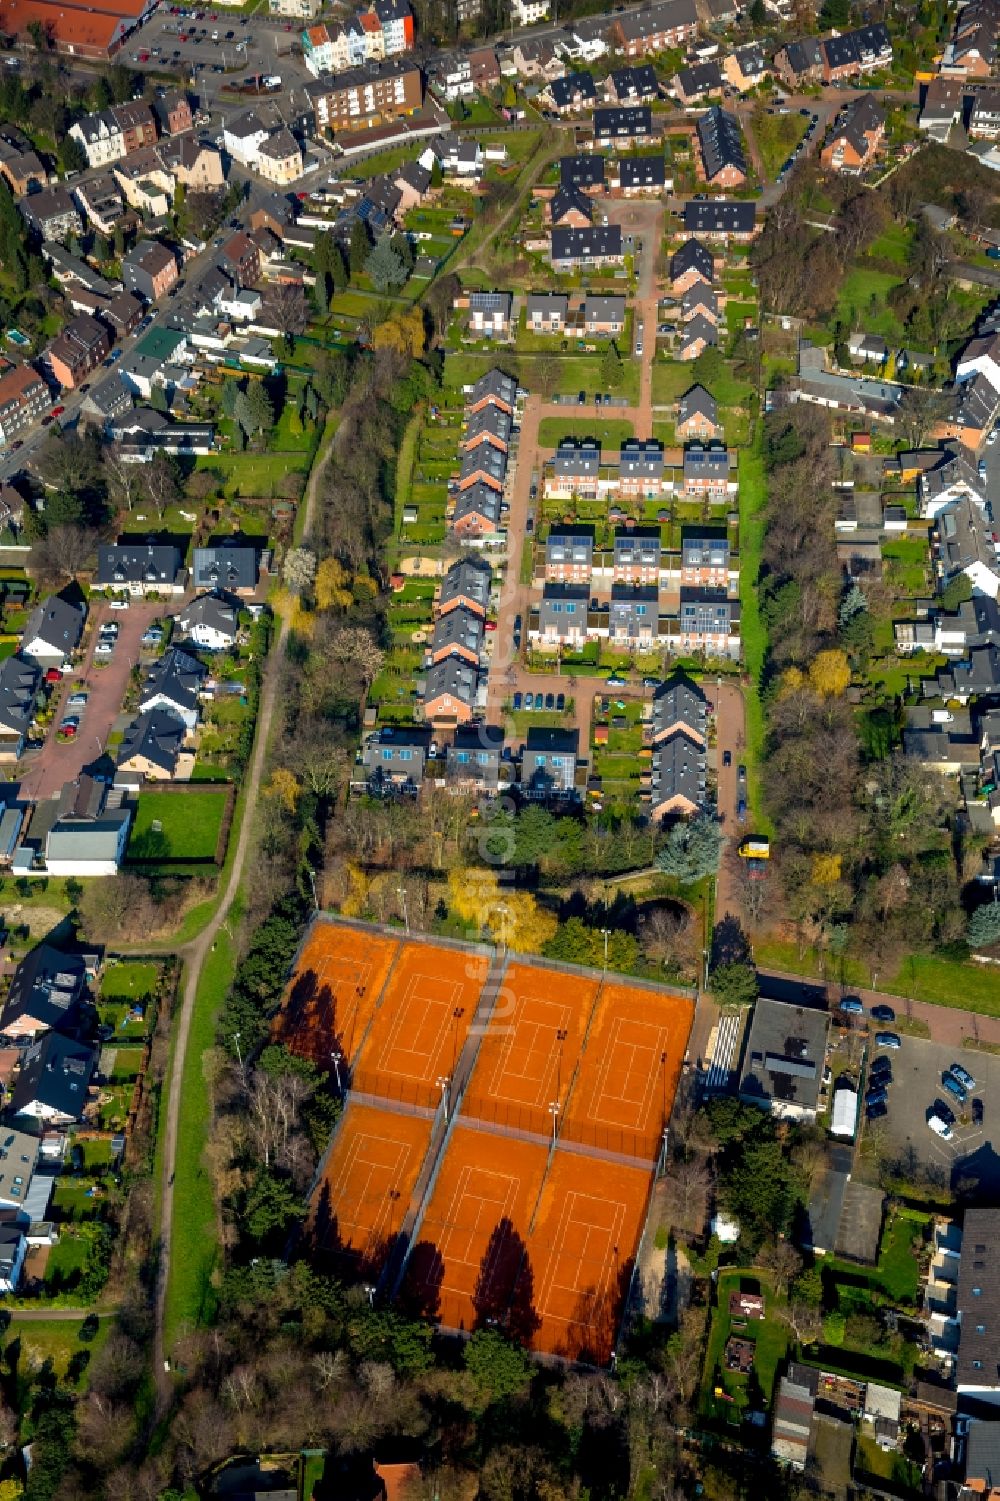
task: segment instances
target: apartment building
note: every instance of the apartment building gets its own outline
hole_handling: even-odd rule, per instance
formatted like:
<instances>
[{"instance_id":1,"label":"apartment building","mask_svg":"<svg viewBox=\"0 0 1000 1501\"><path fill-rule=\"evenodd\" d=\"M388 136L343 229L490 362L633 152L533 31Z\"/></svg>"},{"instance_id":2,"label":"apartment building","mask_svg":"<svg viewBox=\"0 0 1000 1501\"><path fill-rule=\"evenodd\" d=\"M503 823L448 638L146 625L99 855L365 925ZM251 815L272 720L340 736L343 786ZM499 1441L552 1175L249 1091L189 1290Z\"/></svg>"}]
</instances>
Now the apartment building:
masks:
<instances>
[{"instance_id":1,"label":"apartment building","mask_svg":"<svg viewBox=\"0 0 1000 1501\"><path fill-rule=\"evenodd\" d=\"M564 525L554 524L546 541L545 562L545 580L550 583L569 584L589 583L593 573L594 529L590 526Z\"/></svg>"},{"instance_id":2,"label":"apartment building","mask_svg":"<svg viewBox=\"0 0 1000 1501\"><path fill-rule=\"evenodd\" d=\"M72 235L80 234L83 226L79 211L65 187L59 186L29 195L18 202L18 208L25 221L42 239L64 242Z\"/></svg>"},{"instance_id":3,"label":"apartment building","mask_svg":"<svg viewBox=\"0 0 1000 1501\"><path fill-rule=\"evenodd\" d=\"M825 83L859 76L877 70L891 67L893 59L892 43L886 26L880 22L819 41L822 78Z\"/></svg>"},{"instance_id":4,"label":"apartment building","mask_svg":"<svg viewBox=\"0 0 1000 1501\"><path fill-rule=\"evenodd\" d=\"M305 89L313 104L317 130L338 133L373 128L388 121L416 112L422 104L421 72L416 65L396 59L351 70L330 80L318 80Z\"/></svg>"},{"instance_id":5,"label":"apartment building","mask_svg":"<svg viewBox=\"0 0 1000 1501\"><path fill-rule=\"evenodd\" d=\"M682 585L710 589L727 589L730 582L731 555L728 534L724 528L707 528L703 526L683 528L681 547L681 569L680 576Z\"/></svg>"},{"instance_id":6,"label":"apartment building","mask_svg":"<svg viewBox=\"0 0 1000 1501\"><path fill-rule=\"evenodd\" d=\"M664 0L664 2L642 10L615 16L609 29L609 36L613 48L628 58L651 55L683 46L697 35L698 17L694 0Z\"/></svg>"},{"instance_id":7,"label":"apartment building","mask_svg":"<svg viewBox=\"0 0 1000 1501\"><path fill-rule=\"evenodd\" d=\"M101 363L111 350L111 336L104 324L88 314L80 314L69 321L44 352L43 358L62 389L72 389L80 385Z\"/></svg>"},{"instance_id":8,"label":"apartment building","mask_svg":"<svg viewBox=\"0 0 1000 1501\"><path fill-rule=\"evenodd\" d=\"M179 275L177 261L173 251L160 242L152 240L141 240L122 259L121 269L122 281L126 290L135 293L151 303L164 296L176 283Z\"/></svg>"},{"instance_id":9,"label":"apartment building","mask_svg":"<svg viewBox=\"0 0 1000 1501\"><path fill-rule=\"evenodd\" d=\"M854 102L838 118L830 135L821 148L820 161L827 169L848 174L858 174L871 164L884 139L886 122L884 113L872 98L865 97Z\"/></svg>"},{"instance_id":10,"label":"apartment building","mask_svg":"<svg viewBox=\"0 0 1000 1501\"><path fill-rule=\"evenodd\" d=\"M46 383L30 365L23 364L7 368L0 375L0 444L7 446L37 420L50 407L51 401Z\"/></svg>"},{"instance_id":11,"label":"apartment building","mask_svg":"<svg viewBox=\"0 0 1000 1501\"><path fill-rule=\"evenodd\" d=\"M633 587L658 586L660 577L662 542L659 526L642 526L616 532L613 545L613 580L615 584Z\"/></svg>"},{"instance_id":12,"label":"apartment building","mask_svg":"<svg viewBox=\"0 0 1000 1501\"><path fill-rule=\"evenodd\" d=\"M617 225L593 226L586 228L554 228L551 237L551 264L556 271L570 271L583 267L598 267L623 264L623 247L621 227Z\"/></svg>"},{"instance_id":13,"label":"apartment building","mask_svg":"<svg viewBox=\"0 0 1000 1501\"><path fill-rule=\"evenodd\" d=\"M157 136L156 119L149 105L139 99L86 116L71 127L69 133L83 148L90 167L101 168L155 143ZM189 104L187 108L188 130L193 126Z\"/></svg>"},{"instance_id":14,"label":"apartment building","mask_svg":"<svg viewBox=\"0 0 1000 1501\"><path fill-rule=\"evenodd\" d=\"M697 131L705 180L717 187L740 187L747 181L747 168L739 123L735 116L718 106L713 106L698 121Z\"/></svg>"}]
</instances>

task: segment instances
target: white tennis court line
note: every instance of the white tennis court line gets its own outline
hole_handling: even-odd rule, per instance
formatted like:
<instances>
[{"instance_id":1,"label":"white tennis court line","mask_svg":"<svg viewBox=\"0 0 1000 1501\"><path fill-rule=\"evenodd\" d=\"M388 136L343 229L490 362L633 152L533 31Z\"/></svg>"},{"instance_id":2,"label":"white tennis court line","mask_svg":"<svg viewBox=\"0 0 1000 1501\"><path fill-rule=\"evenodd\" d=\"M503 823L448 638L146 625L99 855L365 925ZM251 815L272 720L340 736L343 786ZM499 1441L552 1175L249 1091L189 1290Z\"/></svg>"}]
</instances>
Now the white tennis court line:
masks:
<instances>
[{"instance_id":1,"label":"white tennis court line","mask_svg":"<svg viewBox=\"0 0 1000 1501\"><path fill-rule=\"evenodd\" d=\"M469 1269L478 1277L481 1270L489 1276L501 1248L495 1245L490 1265L484 1267L482 1256L460 1255L450 1247L458 1236L466 1238L466 1249L484 1241L489 1250L492 1233L504 1218L513 1220L510 1212L516 1203L521 1186L521 1177L465 1164L451 1198L438 1244L445 1270L441 1288L463 1296L470 1290L466 1284L447 1280L447 1270ZM475 1191L468 1185L474 1179L495 1180L497 1191L491 1193L492 1183L488 1182ZM484 1217L491 1221L486 1228L483 1224ZM474 1206L474 1218L469 1217Z\"/></svg>"},{"instance_id":2,"label":"white tennis court line","mask_svg":"<svg viewBox=\"0 0 1000 1501\"><path fill-rule=\"evenodd\" d=\"M503 1103L538 1107L547 1104L552 1095L552 1085L558 1062L556 1033L564 1028L568 1033L574 1010L568 1005L533 996L524 996L514 1026L505 1038L488 1087L488 1092L491 1097ZM500 1083L504 1078L536 1083L534 1100L515 1097L510 1089L504 1089ZM524 1014L529 1004L555 1014L555 1021L534 1017L526 1019ZM521 1071L514 1068L512 1056L515 1045L524 1060ZM537 1053L541 1056L541 1071L528 1067ZM538 1042L540 1034L545 1040Z\"/></svg>"},{"instance_id":3,"label":"white tennis court line","mask_svg":"<svg viewBox=\"0 0 1000 1501\"><path fill-rule=\"evenodd\" d=\"M447 1044L448 1025L455 1025L453 1013L463 989L461 982L453 982L419 972L409 975L404 996L392 1003L395 1007L388 1037L379 1057L378 1067L388 1073L420 1082L430 1082L431 1064L435 1058L440 1059ZM429 1047L404 1046L399 1039L404 1032L413 1035L415 1043L419 1043L435 1011L441 1011L439 1023ZM423 1061L416 1069L404 1067L397 1057ZM426 995L418 994L418 986L425 981L433 993ZM411 1009L412 1002L421 1009L415 1013ZM446 986L450 993L447 998L441 992Z\"/></svg>"},{"instance_id":4,"label":"white tennis court line","mask_svg":"<svg viewBox=\"0 0 1000 1501\"><path fill-rule=\"evenodd\" d=\"M559 1294L577 1299L585 1292L593 1291L592 1314L600 1307L606 1295L608 1282L627 1253L621 1243L621 1232L627 1210L625 1203L600 1198L570 1189L563 1205L554 1237L538 1306L543 1317L565 1324L579 1322L578 1318L552 1311L549 1305L553 1294ZM575 1259L576 1276L573 1284L568 1286L556 1281L559 1261L571 1259L567 1252L570 1231L575 1223L585 1230L584 1249ZM578 1204L589 1205L599 1213L597 1222L586 1217L573 1220ZM598 1279L581 1283L580 1271L595 1265L600 1267ZM591 1242L599 1237L603 1248L599 1255L591 1252ZM612 1211L610 1225L599 1223L608 1217L607 1211ZM618 1259L612 1254L615 1244L619 1247Z\"/></svg>"},{"instance_id":5,"label":"white tennis court line","mask_svg":"<svg viewBox=\"0 0 1000 1501\"><path fill-rule=\"evenodd\" d=\"M593 1122L617 1129L642 1129L648 1122L656 1088L661 1087L664 1065L660 1061L662 1054L669 1051L670 1033L663 1025L620 1016L613 1018L612 1035L602 1057L587 1116ZM635 1112L634 1121L623 1122L619 1115L609 1117L604 1114L605 1103L632 1108ZM621 1037L622 1028L626 1026L651 1035L655 1041L649 1043ZM645 1075L645 1084L640 1093L638 1084L632 1085L633 1073L640 1082ZM622 1086L618 1093L609 1087L612 1081ZM630 1092L634 1086L636 1095Z\"/></svg>"},{"instance_id":6,"label":"white tennis court line","mask_svg":"<svg viewBox=\"0 0 1000 1501\"><path fill-rule=\"evenodd\" d=\"M330 1180L331 1199L338 1224L353 1231L362 1231L367 1245L381 1236L382 1226L392 1215L393 1203L390 1194L404 1178L413 1149L410 1145L369 1132L354 1133L345 1154L338 1176ZM359 1166L368 1168L362 1189L346 1194L346 1185ZM381 1205L370 1227L358 1215L362 1205L379 1201ZM364 1156L365 1151L377 1147L389 1148L383 1159L374 1156L370 1162ZM341 1202L347 1198L348 1218L342 1215ZM355 1240L352 1233L350 1243Z\"/></svg>"}]
</instances>

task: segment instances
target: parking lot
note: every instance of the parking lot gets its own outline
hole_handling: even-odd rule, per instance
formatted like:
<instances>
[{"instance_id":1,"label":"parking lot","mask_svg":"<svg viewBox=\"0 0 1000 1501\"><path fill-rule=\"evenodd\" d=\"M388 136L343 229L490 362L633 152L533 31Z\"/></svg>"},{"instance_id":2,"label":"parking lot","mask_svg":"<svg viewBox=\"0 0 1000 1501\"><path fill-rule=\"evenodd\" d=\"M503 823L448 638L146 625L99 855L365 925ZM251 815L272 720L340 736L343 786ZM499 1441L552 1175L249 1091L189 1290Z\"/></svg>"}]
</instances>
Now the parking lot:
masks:
<instances>
[{"instance_id":1,"label":"parking lot","mask_svg":"<svg viewBox=\"0 0 1000 1501\"><path fill-rule=\"evenodd\" d=\"M869 1055L869 1064L875 1057L888 1056L892 1064L893 1081L888 1090L888 1113L878 1123L884 1135L886 1155L904 1160L914 1155L921 1164L942 1174L954 1190L961 1182L975 1198L1000 1193L1000 1159L993 1142L1000 1119L995 1103L1000 1089L1000 1055L903 1036L901 1049L886 1054L877 1049ZM963 1106L942 1087L942 1074L956 1062L977 1081ZM945 1103L954 1117L951 1139L943 1139L930 1130L926 1119L937 1101ZM985 1111L982 1126L973 1122L972 1099L981 1099Z\"/></svg>"},{"instance_id":2,"label":"parking lot","mask_svg":"<svg viewBox=\"0 0 1000 1501\"><path fill-rule=\"evenodd\" d=\"M260 19L208 8L186 15L172 14L169 6L160 9L128 39L127 59L132 65L160 72L171 67L196 72L203 92L212 96L254 74L280 72L292 63L304 82L308 76L300 58L288 56L301 28L290 22L266 25Z\"/></svg>"},{"instance_id":3,"label":"parking lot","mask_svg":"<svg viewBox=\"0 0 1000 1501\"><path fill-rule=\"evenodd\" d=\"M66 677L60 686L55 713L41 750L26 755L18 767L23 796L40 801L58 794L65 783L79 777L81 770L107 750L109 735L116 727L131 669L140 659L140 638L153 620L164 615L164 604L133 602L127 611L111 611L105 602L95 602L87 622L84 658L78 671ZM113 650L108 657L94 656L101 624L112 621L119 625L119 635ZM79 728L73 740L59 741L56 730L65 713L80 717ZM84 709L67 708L66 701L71 694L86 689L89 698Z\"/></svg>"}]
</instances>

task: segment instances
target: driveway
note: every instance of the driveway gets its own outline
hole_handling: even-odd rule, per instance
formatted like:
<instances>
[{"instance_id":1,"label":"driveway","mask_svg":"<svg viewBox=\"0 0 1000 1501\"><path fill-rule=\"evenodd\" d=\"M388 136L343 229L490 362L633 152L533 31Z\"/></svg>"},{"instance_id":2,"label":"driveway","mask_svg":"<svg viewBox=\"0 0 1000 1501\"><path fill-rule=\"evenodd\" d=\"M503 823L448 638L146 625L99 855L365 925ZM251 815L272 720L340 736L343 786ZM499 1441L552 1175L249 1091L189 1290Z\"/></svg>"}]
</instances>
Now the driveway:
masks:
<instances>
[{"instance_id":1,"label":"driveway","mask_svg":"<svg viewBox=\"0 0 1000 1501\"><path fill-rule=\"evenodd\" d=\"M22 797L41 801L59 794L64 784L77 778L84 767L98 758L107 748L108 737L119 713L131 670L139 659L141 637L152 620L178 607L160 603L133 602L127 611L111 611L103 600L93 604L86 627L85 652L81 665L58 686L55 715L42 749L30 757L25 757L19 767ZM55 729L64 712L66 698L83 687L90 692L86 710L78 711L82 720L75 740L65 743L56 740ZM100 623L113 619L120 627L116 649L106 665L95 665L94 654Z\"/></svg>"}]
</instances>

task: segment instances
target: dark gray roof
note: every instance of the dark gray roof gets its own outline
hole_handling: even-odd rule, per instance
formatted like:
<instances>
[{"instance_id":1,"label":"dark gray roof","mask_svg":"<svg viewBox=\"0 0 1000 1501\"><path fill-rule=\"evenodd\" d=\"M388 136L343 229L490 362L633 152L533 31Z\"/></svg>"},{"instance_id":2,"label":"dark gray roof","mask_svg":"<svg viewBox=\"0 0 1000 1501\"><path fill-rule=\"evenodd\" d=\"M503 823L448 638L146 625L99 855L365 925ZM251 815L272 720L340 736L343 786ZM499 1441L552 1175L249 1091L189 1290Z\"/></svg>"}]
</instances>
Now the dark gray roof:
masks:
<instances>
[{"instance_id":1,"label":"dark gray roof","mask_svg":"<svg viewBox=\"0 0 1000 1501\"><path fill-rule=\"evenodd\" d=\"M691 680L682 676L676 676L658 685L653 695L653 738L658 739L679 725L684 724L705 738L707 733L708 701L701 689Z\"/></svg>"},{"instance_id":2,"label":"dark gray roof","mask_svg":"<svg viewBox=\"0 0 1000 1501\"><path fill-rule=\"evenodd\" d=\"M443 577L438 605L444 607L460 598L473 599L485 611L489 604L492 570L488 562L480 558L466 557L454 562Z\"/></svg>"},{"instance_id":3,"label":"dark gray roof","mask_svg":"<svg viewBox=\"0 0 1000 1501\"><path fill-rule=\"evenodd\" d=\"M593 125L595 138L632 139L650 135L652 128L652 118L650 106L612 106L595 109Z\"/></svg>"},{"instance_id":4,"label":"dark gray roof","mask_svg":"<svg viewBox=\"0 0 1000 1501\"><path fill-rule=\"evenodd\" d=\"M620 530L615 533L613 544L615 566L632 565L646 567L658 567L662 557L662 537L658 526L642 526L627 530Z\"/></svg>"},{"instance_id":5,"label":"dark gray roof","mask_svg":"<svg viewBox=\"0 0 1000 1501\"><path fill-rule=\"evenodd\" d=\"M506 453L488 444L481 444L471 450L463 453L460 468L460 479L464 482L480 472L484 475L484 482L494 481L493 488L502 489L507 466L507 458Z\"/></svg>"},{"instance_id":6,"label":"dark gray roof","mask_svg":"<svg viewBox=\"0 0 1000 1501\"><path fill-rule=\"evenodd\" d=\"M574 186L558 188L551 200L551 222L556 225L566 214L576 211L592 222L594 213L592 200Z\"/></svg>"},{"instance_id":7,"label":"dark gray roof","mask_svg":"<svg viewBox=\"0 0 1000 1501\"><path fill-rule=\"evenodd\" d=\"M546 542L546 564L555 566L572 565L589 567L592 561L594 548L594 528L586 526L561 526L554 522Z\"/></svg>"},{"instance_id":8,"label":"dark gray roof","mask_svg":"<svg viewBox=\"0 0 1000 1501\"><path fill-rule=\"evenodd\" d=\"M197 596L178 616L176 621L183 631L189 632L198 626L204 626L235 638L238 628L238 611L228 599L214 592Z\"/></svg>"},{"instance_id":9,"label":"dark gray roof","mask_svg":"<svg viewBox=\"0 0 1000 1501\"><path fill-rule=\"evenodd\" d=\"M734 168L744 174L747 170L739 122L734 115L718 106L713 106L698 121L698 135L706 177L710 181L726 168Z\"/></svg>"},{"instance_id":10,"label":"dark gray roof","mask_svg":"<svg viewBox=\"0 0 1000 1501\"><path fill-rule=\"evenodd\" d=\"M682 316L686 318L695 315L696 310L703 308L717 317L719 310L718 297L713 287L698 281L684 292L681 302Z\"/></svg>"},{"instance_id":11,"label":"dark gray roof","mask_svg":"<svg viewBox=\"0 0 1000 1501\"><path fill-rule=\"evenodd\" d=\"M685 97L691 99L720 92L723 84L721 69L717 62L709 61L680 69L676 76L678 84Z\"/></svg>"},{"instance_id":12,"label":"dark gray roof","mask_svg":"<svg viewBox=\"0 0 1000 1501\"><path fill-rule=\"evenodd\" d=\"M703 749L684 734L680 733L667 737L654 746L651 767L651 805L654 810L679 796L696 806L702 805L706 799L706 759Z\"/></svg>"},{"instance_id":13,"label":"dark gray roof","mask_svg":"<svg viewBox=\"0 0 1000 1501\"><path fill-rule=\"evenodd\" d=\"M859 66L870 63L884 54L890 60L892 55L892 45L887 28L880 22L821 41L819 45L828 67L832 70L847 66Z\"/></svg>"},{"instance_id":14,"label":"dark gray roof","mask_svg":"<svg viewBox=\"0 0 1000 1501\"><path fill-rule=\"evenodd\" d=\"M692 199L685 204L684 215L684 226L689 233L738 234L751 234L756 226L756 205L753 201L716 199L697 201Z\"/></svg>"},{"instance_id":15,"label":"dark gray roof","mask_svg":"<svg viewBox=\"0 0 1000 1501\"><path fill-rule=\"evenodd\" d=\"M822 61L819 42L814 38L807 38L789 43L785 50L788 65L794 74L801 75L820 68Z\"/></svg>"},{"instance_id":16,"label":"dark gray roof","mask_svg":"<svg viewBox=\"0 0 1000 1501\"><path fill-rule=\"evenodd\" d=\"M562 186L596 186L603 185L605 178L605 158L596 154L588 154L560 158L560 179Z\"/></svg>"},{"instance_id":17,"label":"dark gray roof","mask_svg":"<svg viewBox=\"0 0 1000 1501\"><path fill-rule=\"evenodd\" d=\"M558 477L575 477L596 476L601 462L601 447L594 439L565 439L559 445L553 459L553 472Z\"/></svg>"},{"instance_id":18,"label":"dark gray roof","mask_svg":"<svg viewBox=\"0 0 1000 1501\"><path fill-rule=\"evenodd\" d=\"M613 70L609 76L618 100L656 98L658 94L658 84L655 70L649 63L630 67L625 67Z\"/></svg>"},{"instance_id":19,"label":"dark gray roof","mask_svg":"<svg viewBox=\"0 0 1000 1501\"><path fill-rule=\"evenodd\" d=\"M763 1105L774 1101L780 1109L781 1102L808 1110L816 1109L821 1083L829 1021L827 1011L813 1010L786 1002L761 997L755 1004L752 1020L745 1044L740 1092L743 1097Z\"/></svg>"},{"instance_id":20,"label":"dark gray roof","mask_svg":"<svg viewBox=\"0 0 1000 1501\"><path fill-rule=\"evenodd\" d=\"M26 955L15 970L7 999L0 1017L0 1031L6 1031L12 1024L25 1019L34 1020L46 1028L61 1028L73 1022L84 992L86 980L85 964L81 956L64 953L47 944L41 944Z\"/></svg>"},{"instance_id":21,"label":"dark gray roof","mask_svg":"<svg viewBox=\"0 0 1000 1501\"><path fill-rule=\"evenodd\" d=\"M478 684L478 669L460 657L451 655L428 667L425 677L424 700L429 703L445 693L470 707L475 703Z\"/></svg>"},{"instance_id":22,"label":"dark gray roof","mask_svg":"<svg viewBox=\"0 0 1000 1501\"><path fill-rule=\"evenodd\" d=\"M730 467L728 450L722 447L704 448L700 446L693 446L685 451L683 464L685 479L710 477L717 480L728 480Z\"/></svg>"},{"instance_id":23,"label":"dark gray roof","mask_svg":"<svg viewBox=\"0 0 1000 1501\"><path fill-rule=\"evenodd\" d=\"M37 666L16 653L0 663L0 728L22 735L26 733L33 717L35 702L41 680L41 671Z\"/></svg>"},{"instance_id":24,"label":"dark gray roof","mask_svg":"<svg viewBox=\"0 0 1000 1501\"><path fill-rule=\"evenodd\" d=\"M139 714L125 730L118 758L119 764L123 765L137 756L148 760L169 775L173 774L186 730L184 722L167 708L157 708Z\"/></svg>"},{"instance_id":25,"label":"dark gray roof","mask_svg":"<svg viewBox=\"0 0 1000 1501\"><path fill-rule=\"evenodd\" d=\"M620 475L625 476L638 476L659 477L662 473L664 465L664 452L662 443L656 439L641 439L631 438L621 441L619 460Z\"/></svg>"},{"instance_id":26,"label":"dark gray roof","mask_svg":"<svg viewBox=\"0 0 1000 1501\"><path fill-rule=\"evenodd\" d=\"M467 405L474 405L486 398L493 398L502 402L513 410L518 389L516 380L498 368L494 368L478 379L473 385L467 395Z\"/></svg>"},{"instance_id":27,"label":"dark gray roof","mask_svg":"<svg viewBox=\"0 0 1000 1501\"><path fill-rule=\"evenodd\" d=\"M665 160L661 154L623 157L618 163L621 189L645 187L662 187L665 183Z\"/></svg>"},{"instance_id":28,"label":"dark gray roof","mask_svg":"<svg viewBox=\"0 0 1000 1501\"><path fill-rule=\"evenodd\" d=\"M484 622L482 616L464 606L459 606L438 617L434 624L430 646L431 651L436 655L442 651L462 651L470 653L478 660L484 637Z\"/></svg>"},{"instance_id":29,"label":"dark gray roof","mask_svg":"<svg viewBox=\"0 0 1000 1501\"><path fill-rule=\"evenodd\" d=\"M150 668L146 675L139 697L140 710L162 697L180 710L191 712L198 710L199 692L208 674L207 669L198 659L179 649L171 648Z\"/></svg>"},{"instance_id":30,"label":"dark gray roof","mask_svg":"<svg viewBox=\"0 0 1000 1501\"><path fill-rule=\"evenodd\" d=\"M456 493L453 521L455 525L468 516L479 515L495 527L499 522L502 493L482 481Z\"/></svg>"},{"instance_id":31,"label":"dark gray roof","mask_svg":"<svg viewBox=\"0 0 1000 1501\"><path fill-rule=\"evenodd\" d=\"M626 43L637 43L648 39L654 40L665 32L696 28L698 19L695 0L664 0L640 11L623 14L615 18Z\"/></svg>"},{"instance_id":32,"label":"dark gray roof","mask_svg":"<svg viewBox=\"0 0 1000 1501\"><path fill-rule=\"evenodd\" d=\"M678 406L678 421L682 423L694 415L700 415L713 424L717 423L717 401L706 388L700 385L695 385L681 397Z\"/></svg>"},{"instance_id":33,"label":"dark gray roof","mask_svg":"<svg viewBox=\"0 0 1000 1501\"><path fill-rule=\"evenodd\" d=\"M258 550L253 547L234 545L222 545L214 547L195 548L192 583L196 589L252 589L256 587L258 576Z\"/></svg>"},{"instance_id":34,"label":"dark gray roof","mask_svg":"<svg viewBox=\"0 0 1000 1501\"><path fill-rule=\"evenodd\" d=\"M86 612L82 603L74 604L59 595L49 598L38 605L32 612L25 625L22 638L26 647L38 638L53 654L60 653L67 658L78 645L83 629Z\"/></svg>"},{"instance_id":35,"label":"dark gray roof","mask_svg":"<svg viewBox=\"0 0 1000 1501\"><path fill-rule=\"evenodd\" d=\"M681 557L683 567L710 567L717 568L728 567L730 556L730 548L728 534L724 529L713 529L699 526L682 529Z\"/></svg>"},{"instance_id":36,"label":"dark gray roof","mask_svg":"<svg viewBox=\"0 0 1000 1501\"><path fill-rule=\"evenodd\" d=\"M624 294L587 294L584 304L584 321L613 322L624 323L626 300Z\"/></svg>"},{"instance_id":37,"label":"dark gray roof","mask_svg":"<svg viewBox=\"0 0 1000 1501\"><path fill-rule=\"evenodd\" d=\"M730 635L738 625L740 617L740 602L728 596L724 589L716 589L682 586L680 591L679 610L680 627L683 632L701 635Z\"/></svg>"},{"instance_id":38,"label":"dark gray roof","mask_svg":"<svg viewBox=\"0 0 1000 1501\"><path fill-rule=\"evenodd\" d=\"M567 74L560 78L553 80L549 86L549 92L557 108L566 108L576 104L590 105L596 102L596 88L593 77L589 71Z\"/></svg>"},{"instance_id":39,"label":"dark gray roof","mask_svg":"<svg viewBox=\"0 0 1000 1501\"><path fill-rule=\"evenodd\" d=\"M864 156L868 148L867 131L877 131L885 122L885 114L872 97L866 95L852 102L838 118L831 132L830 140L835 140L842 137L848 141L859 155Z\"/></svg>"},{"instance_id":40,"label":"dark gray roof","mask_svg":"<svg viewBox=\"0 0 1000 1501\"><path fill-rule=\"evenodd\" d=\"M12 1092L11 1107L15 1115L36 1104L42 1104L50 1110L70 1119L79 1119L86 1104L88 1088L96 1063L96 1051L87 1045L76 1042L56 1032L50 1032L33 1044L24 1052L21 1069Z\"/></svg>"},{"instance_id":41,"label":"dark gray roof","mask_svg":"<svg viewBox=\"0 0 1000 1501\"><path fill-rule=\"evenodd\" d=\"M529 293L526 302L527 316L529 323L537 310L546 321L554 316L565 322L568 311L568 296L564 294L542 293Z\"/></svg>"},{"instance_id":42,"label":"dark gray roof","mask_svg":"<svg viewBox=\"0 0 1000 1501\"><path fill-rule=\"evenodd\" d=\"M551 239L552 262L585 259L620 258L622 254L622 234L620 225L592 226L585 228L553 228Z\"/></svg>"},{"instance_id":43,"label":"dark gray roof","mask_svg":"<svg viewBox=\"0 0 1000 1501\"><path fill-rule=\"evenodd\" d=\"M968 1428L965 1471L966 1479L970 1481L984 1481L990 1488L1000 1482L1000 1423L972 1419ZM994 1364L992 1385L1000 1384L996 1365Z\"/></svg>"},{"instance_id":44,"label":"dark gray roof","mask_svg":"<svg viewBox=\"0 0 1000 1501\"><path fill-rule=\"evenodd\" d=\"M181 556L177 548L168 545L148 544L106 544L98 547L98 567L95 581L99 587L119 587L128 583L173 584L182 566Z\"/></svg>"},{"instance_id":45,"label":"dark gray roof","mask_svg":"<svg viewBox=\"0 0 1000 1501\"><path fill-rule=\"evenodd\" d=\"M670 278L676 280L692 269L696 270L703 279L711 283L714 277L714 260L711 251L695 238L690 238L672 255L670 263Z\"/></svg>"},{"instance_id":46,"label":"dark gray roof","mask_svg":"<svg viewBox=\"0 0 1000 1501\"><path fill-rule=\"evenodd\" d=\"M1000 1387L1000 1208L967 1208L965 1215L956 1299L956 1308L960 1323L960 1340L956 1363L957 1387ZM1000 1481L1000 1469L995 1480Z\"/></svg>"}]
</instances>

